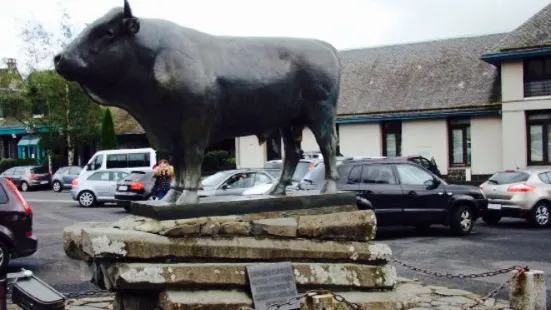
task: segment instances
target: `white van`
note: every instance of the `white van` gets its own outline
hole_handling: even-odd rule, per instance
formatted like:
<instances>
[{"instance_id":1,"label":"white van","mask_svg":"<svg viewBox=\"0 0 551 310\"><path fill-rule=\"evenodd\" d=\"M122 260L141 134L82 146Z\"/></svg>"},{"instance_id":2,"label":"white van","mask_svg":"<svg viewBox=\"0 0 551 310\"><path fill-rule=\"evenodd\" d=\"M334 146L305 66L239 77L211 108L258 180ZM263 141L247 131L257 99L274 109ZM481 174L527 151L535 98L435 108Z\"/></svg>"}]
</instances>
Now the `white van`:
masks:
<instances>
[{"instance_id":1,"label":"white van","mask_svg":"<svg viewBox=\"0 0 551 310\"><path fill-rule=\"evenodd\" d=\"M136 149L129 149L107 150L97 151L80 172L79 177L87 175L96 170L115 169L129 172L135 170L145 170L154 169L157 163L156 152L153 148L140 148Z\"/></svg>"}]
</instances>

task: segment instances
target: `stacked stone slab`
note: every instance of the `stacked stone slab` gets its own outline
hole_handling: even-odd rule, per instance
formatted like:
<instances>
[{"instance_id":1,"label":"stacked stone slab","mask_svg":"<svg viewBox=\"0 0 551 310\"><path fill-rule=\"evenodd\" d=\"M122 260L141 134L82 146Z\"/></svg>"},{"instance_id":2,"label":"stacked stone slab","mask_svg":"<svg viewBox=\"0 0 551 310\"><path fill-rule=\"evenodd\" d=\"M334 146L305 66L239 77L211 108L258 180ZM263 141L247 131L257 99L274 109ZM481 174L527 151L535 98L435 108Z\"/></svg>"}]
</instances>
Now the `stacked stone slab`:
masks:
<instances>
[{"instance_id":1,"label":"stacked stone slab","mask_svg":"<svg viewBox=\"0 0 551 310\"><path fill-rule=\"evenodd\" d=\"M80 223L66 228L64 232L64 249L69 257L86 262L90 269L92 283L101 288L117 292L116 309L234 309L245 306L252 307L246 271L246 265L276 262L290 262L293 268L298 290L302 292L311 289L328 289L356 302L366 309L399 309L407 303L408 296L397 296L387 293L393 290L396 284L396 271L391 261L391 250L387 245L373 242L376 232L376 219L374 213L368 210L361 211L348 199L343 199L343 204L325 207L231 215L162 220L141 216L133 215L113 223Z\"/></svg>"}]
</instances>

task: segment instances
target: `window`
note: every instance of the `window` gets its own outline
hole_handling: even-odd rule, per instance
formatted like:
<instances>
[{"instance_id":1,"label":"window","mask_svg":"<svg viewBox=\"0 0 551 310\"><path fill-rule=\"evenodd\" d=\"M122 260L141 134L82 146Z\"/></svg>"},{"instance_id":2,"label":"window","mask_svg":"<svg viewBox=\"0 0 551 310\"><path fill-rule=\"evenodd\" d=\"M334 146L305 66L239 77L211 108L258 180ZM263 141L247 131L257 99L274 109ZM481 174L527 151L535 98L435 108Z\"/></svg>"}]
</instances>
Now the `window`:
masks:
<instances>
[{"instance_id":1,"label":"window","mask_svg":"<svg viewBox=\"0 0 551 310\"><path fill-rule=\"evenodd\" d=\"M105 171L103 172L97 172L88 177L88 180L95 181L109 181L110 177L110 173Z\"/></svg>"},{"instance_id":2,"label":"window","mask_svg":"<svg viewBox=\"0 0 551 310\"><path fill-rule=\"evenodd\" d=\"M551 138L551 111L546 113L538 112L526 113L527 137L527 145L528 165L547 165L551 164L551 156L550 152Z\"/></svg>"},{"instance_id":3,"label":"window","mask_svg":"<svg viewBox=\"0 0 551 310\"><path fill-rule=\"evenodd\" d=\"M91 166L90 170L96 170L101 168L103 160L103 155L96 155L98 156L94 157L93 161L91 162Z\"/></svg>"},{"instance_id":4,"label":"window","mask_svg":"<svg viewBox=\"0 0 551 310\"><path fill-rule=\"evenodd\" d=\"M30 169L31 174L44 174L48 173L48 172L47 168L41 166L39 167L34 167Z\"/></svg>"},{"instance_id":5,"label":"window","mask_svg":"<svg viewBox=\"0 0 551 310\"><path fill-rule=\"evenodd\" d=\"M360 183L360 179L361 175L362 167L361 165L355 165L351 170L348 179L348 184L355 184Z\"/></svg>"},{"instance_id":6,"label":"window","mask_svg":"<svg viewBox=\"0 0 551 310\"><path fill-rule=\"evenodd\" d=\"M9 200L7 195L3 187L4 185L5 187L5 182L4 184L3 182L2 187L0 187L0 204L4 204L8 203Z\"/></svg>"},{"instance_id":7,"label":"window","mask_svg":"<svg viewBox=\"0 0 551 310\"><path fill-rule=\"evenodd\" d=\"M56 174L62 175L67 173L69 171L69 167L61 167L63 168L59 168L55 173Z\"/></svg>"},{"instance_id":8,"label":"window","mask_svg":"<svg viewBox=\"0 0 551 310\"><path fill-rule=\"evenodd\" d=\"M133 167L149 167L150 165L150 154L148 153L131 153L133 154L128 154L128 167L132 168Z\"/></svg>"},{"instance_id":9,"label":"window","mask_svg":"<svg viewBox=\"0 0 551 310\"><path fill-rule=\"evenodd\" d=\"M434 179L432 175L420 168L413 165L405 164L398 164L396 166L398 174L401 184L410 185L425 185L427 181L430 181Z\"/></svg>"},{"instance_id":10,"label":"window","mask_svg":"<svg viewBox=\"0 0 551 310\"><path fill-rule=\"evenodd\" d=\"M394 156L401 156L401 128L402 126L401 121L385 121L381 123L382 129L382 138L383 152L383 156L393 157Z\"/></svg>"},{"instance_id":11,"label":"window","mask_svg":"<svg viewBox=\"0 0 551 310\"><path fill-rule=\"evenodd\" d=\"M125 172L120 172L114 171L116 172L110 172L109 179L111 181L117 181L125 178L130 174Z\"/></svg>"},{"instance_id":12,"label":"window","mask_svg":"<svg viewBox=\"0 0 551 310\"><path fill-rule=\"evenodd\" d=\"M109 154L111 155L107 155L106 168L124 168L128 167L128 163L127 154Z\"/></svg>"},{"instance_id":13,"label":"window","mask_svg":"<svg viewBox=\"0 0 551 310\"><path fill-rule=\"evenodd\" d=\"M448 121L449 151L449 158L451 166L470 166L471 162L471 147L470 124L470 119L451 119Z\"/></svg>"},{"instance_id":14,"label":"window","mask_svg":"<svg viewBox=\"0 0 551 310\"><path fill-rule=\"evenodd\" d=\"M550 173L548 172L543 172L538 174L539 179L544 183L549 184L551 184Z\"/></svg>"},{"instance_id":15,"label":"window","mask_svg":"<svg viewBox=\"0 0 551 310\"><path fill-rule=\"evenodd\" d=\"M551 57L544 57L540 58L536 58L527 60L524 61L524 97L545 96L551 95Z\"/></svg>"},{"instance_id":16,"label":"window","mask_svg":"<svg viewBox=\"0 0 551 310\"><path fill-rule=\"evenodd\" d=\"M272 183L272 179L267 176L266 174L262 173L256 173L256 176L255 185L264 184L268 184Z\"/></svg>"},{"instance_id":17,"label":"window","mask_svg":"<svg viewBox=\"0 0 551 310\"><path fill-rule=\"evenodd\" d=\"M14 174L15 170L15 168L11 168L7 170L3 173L1 174L5 176L9 175L10 176Z\"/></svg>"},{"instance_id":18,"label":"window","mask_svg":"<svg viewBox=\"0 0 551 310\"><path fill-rule=\"evenodd\" d=\"M373 164L364 165L361 177L362 183L367 184L396 184L395 177L391 165Z\"/></svg>"},{"instance_id":19,"label":"window","mask_svg":"<svg viewBox=\"0 0 551 310\"><path fill-rule=\"evenodd\" d=\"M71 167L68 174L71 175L79 175L82 169L83 168L77 167Z\"/></svg>"},{"instance_id":20,"label":"window","mask_svg":"<svg viewBox=\"0 0 551 310\"><path fill-rule=\"evenodd\" d=\"M233 176L226 183L226 185L230 188L234 189L245 188L249 188L253 186L254 184L254 174L252 173L240 173L242 174L237 174Z\"/></svg>"},{"instance_id":21,"label":"window","mask_svg":"<svg viewBox=\"0 0 551 310\"><path fill-rule=\"evenodd\" d=\"M14 172L14 175L17 176L24 175L25 173L25 169L23 168L16 168Z\"/></svg>"}]
</instances>

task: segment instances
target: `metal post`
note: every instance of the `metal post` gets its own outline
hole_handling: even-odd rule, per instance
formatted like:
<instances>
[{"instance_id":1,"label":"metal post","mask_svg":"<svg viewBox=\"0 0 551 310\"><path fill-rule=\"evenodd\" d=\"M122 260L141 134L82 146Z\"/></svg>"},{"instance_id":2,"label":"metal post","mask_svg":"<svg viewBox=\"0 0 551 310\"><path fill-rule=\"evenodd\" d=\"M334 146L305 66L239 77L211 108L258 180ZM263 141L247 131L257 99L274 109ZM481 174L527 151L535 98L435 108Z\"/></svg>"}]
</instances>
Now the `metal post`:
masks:
<instances>
[{"instance_id":1,"label":"metal post","mask_svg":"<svg viewBox=\"0 0 551 310\"><path fill-rule=\"evenodd\" d=\"M4 274L0 276L0 310L7 310L7 282L8 284L7 278L5 274Z\"/></svg>"}]
</instances>

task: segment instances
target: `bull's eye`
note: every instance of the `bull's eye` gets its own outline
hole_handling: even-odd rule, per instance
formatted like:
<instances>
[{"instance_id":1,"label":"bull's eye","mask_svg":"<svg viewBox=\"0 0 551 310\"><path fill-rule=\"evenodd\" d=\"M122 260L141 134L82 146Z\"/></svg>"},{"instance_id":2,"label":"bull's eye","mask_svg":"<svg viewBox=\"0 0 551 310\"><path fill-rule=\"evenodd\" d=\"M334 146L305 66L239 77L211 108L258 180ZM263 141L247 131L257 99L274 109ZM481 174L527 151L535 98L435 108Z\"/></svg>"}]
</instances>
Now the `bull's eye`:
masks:
<instances>
[{"instance_id":1,"label":"bull's eye","mask_svg":"<svg viewBox=\"0 0 551 310\"><path fill-rule=\"evenodd\" d=\"M115 33L112 29L108 29L106 32L106 36L109 38L113 38L115 37Z\"/></svg>"}]
</instances>

